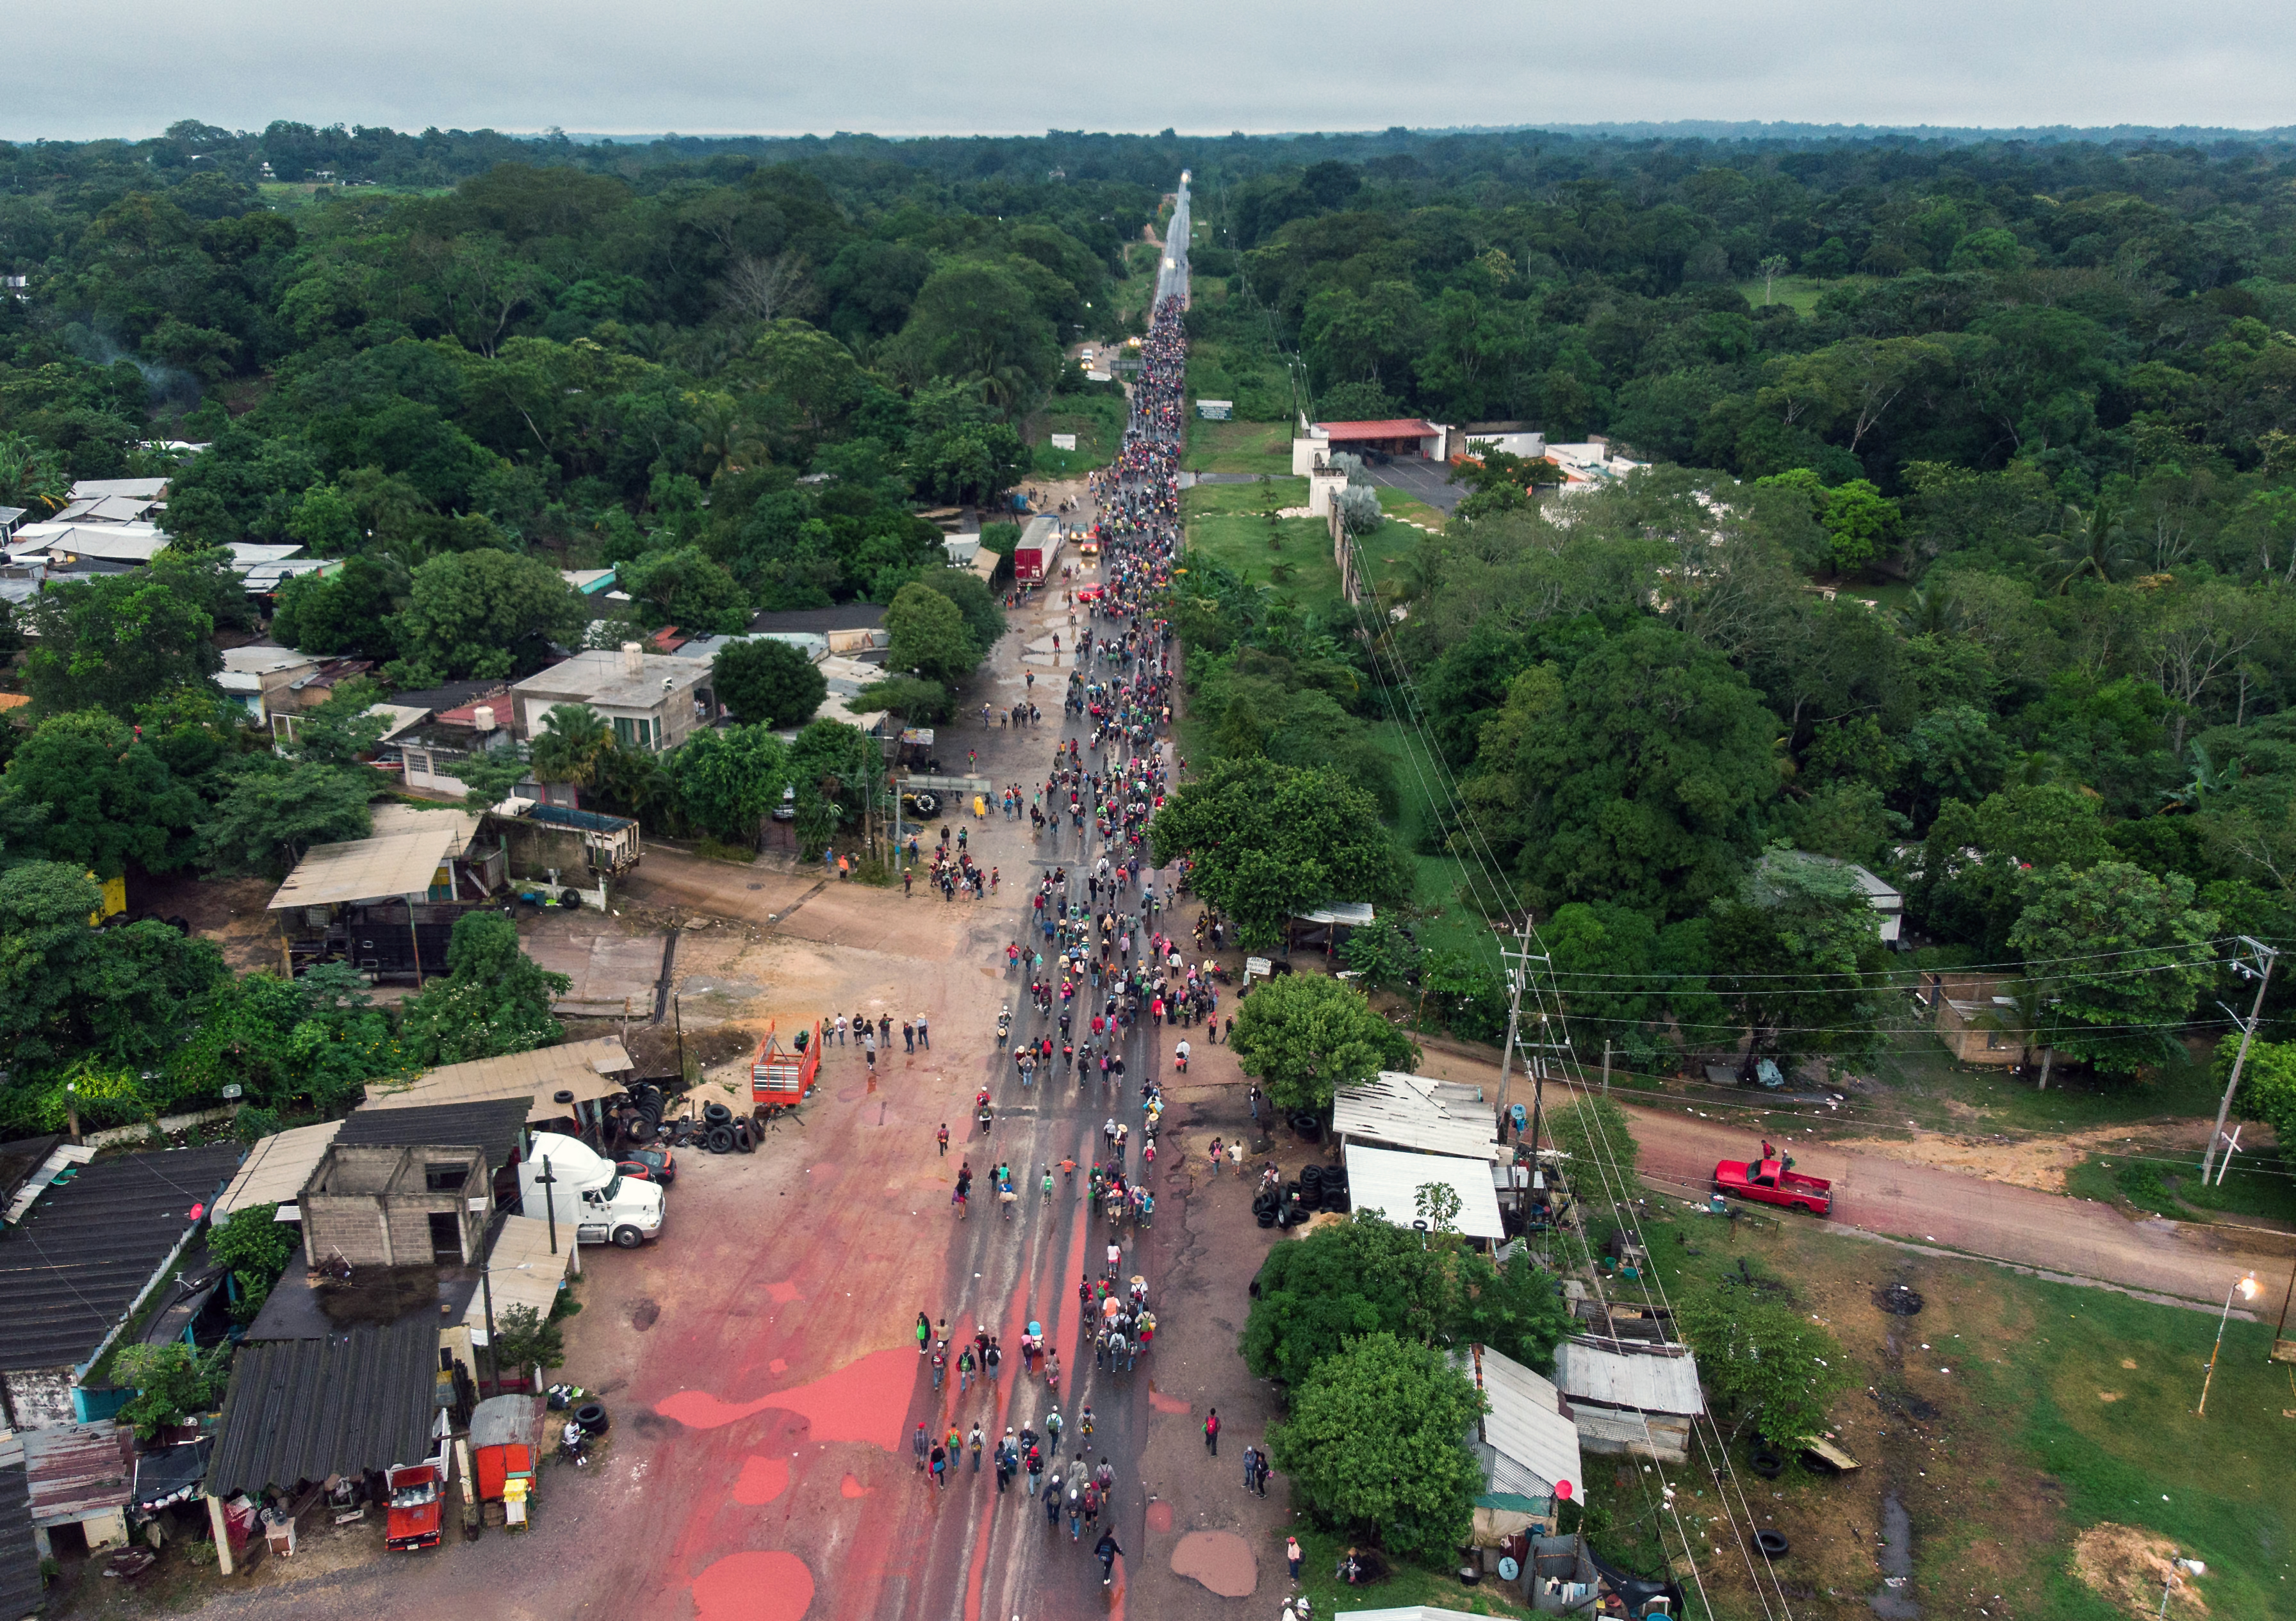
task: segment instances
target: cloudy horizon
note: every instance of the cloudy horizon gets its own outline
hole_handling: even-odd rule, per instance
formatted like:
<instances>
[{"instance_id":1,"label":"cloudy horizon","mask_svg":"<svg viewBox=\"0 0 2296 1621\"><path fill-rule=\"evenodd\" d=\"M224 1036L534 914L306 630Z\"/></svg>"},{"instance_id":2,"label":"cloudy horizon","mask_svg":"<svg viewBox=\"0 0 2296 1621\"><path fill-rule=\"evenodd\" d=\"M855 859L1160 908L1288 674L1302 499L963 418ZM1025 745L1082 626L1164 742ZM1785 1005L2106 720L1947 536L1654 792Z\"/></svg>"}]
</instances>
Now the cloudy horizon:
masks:
<instances>
[{"instance_id":1,"label":"cloudy horizon","mask_svg":"<svg viewBox=\"0 0 2296 1621\"><path fill-rule=\"evenodd\" d=\"M103 39L135 40L135 94L91 95L86 73L23 74L0 115L0 135L14 141L150 136L182 118L256 131L275 121L623 134L1039 135L1051 128L1226 134L1693 120L1937 128L2276 127L2296 123L2296 45L2278 8L2234 0L2201 13L2105 0L2079 11L1958 0L1883 15L1845 0L1776 0L1731 14L1673 0L1591 20L1584 11L1536 2L1504 17L1446 6L1405 19L1364 0L1333 0L1310 18L1266 4L1171 4L1168 28L1013 0L990 0L964 11L893 0L857 28L849 12L712 0L670 0L642 11L570 0L543 27L504 7L414 0L386 13L314 14L274 0L226 0L189 13L110 0L30 0L11 30L20 62L86 64Z\"/></svg>"}]
</instances>

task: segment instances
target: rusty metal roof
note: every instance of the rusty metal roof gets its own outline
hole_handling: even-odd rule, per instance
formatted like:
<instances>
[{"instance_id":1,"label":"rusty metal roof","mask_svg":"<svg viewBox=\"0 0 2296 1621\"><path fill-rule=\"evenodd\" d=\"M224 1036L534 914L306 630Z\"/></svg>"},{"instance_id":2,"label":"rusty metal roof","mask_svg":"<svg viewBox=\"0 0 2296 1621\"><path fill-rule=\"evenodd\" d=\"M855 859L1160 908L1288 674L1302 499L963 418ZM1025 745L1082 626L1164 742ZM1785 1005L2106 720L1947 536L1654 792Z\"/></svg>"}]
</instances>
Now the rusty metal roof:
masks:
<instances>
[{"instance_id":1,"label":"rusty metal roof","mask_svg":"<svg viewBox=\"0 0 2296 1621\"><path fill-rule=\"evenodd\" d=\"M23 1432L32 1520L37 1525L49 1527L72 1523L125 1506L132 1491L132 1435L107 1420L87 1424L36 1429Z\"/></svg>"}]
</instances>

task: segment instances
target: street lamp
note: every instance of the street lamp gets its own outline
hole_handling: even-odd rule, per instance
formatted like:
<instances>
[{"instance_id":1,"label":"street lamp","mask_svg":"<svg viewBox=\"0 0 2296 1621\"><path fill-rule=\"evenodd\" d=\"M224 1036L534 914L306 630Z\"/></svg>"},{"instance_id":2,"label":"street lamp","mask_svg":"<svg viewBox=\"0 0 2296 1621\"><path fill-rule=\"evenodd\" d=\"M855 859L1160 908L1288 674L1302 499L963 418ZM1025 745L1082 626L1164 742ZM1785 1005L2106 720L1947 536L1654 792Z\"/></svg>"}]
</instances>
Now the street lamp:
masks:
<instances>
[{"instance_id":1,"label":"street lamp","mask_svg":"<svg viewBox=\"0 0 2296 1621\"><path fill-rule=\"evenodd\" d=\"M2236 1293L2245 1299L2253 1299L2259 1290L2252 1272L2236 1281L2228 1291L2218 1329L2199 1404L2196 1410L2196 1416L2204 1416L2206 1401L2233 1297Z\"/></svg>"}]
</instances>

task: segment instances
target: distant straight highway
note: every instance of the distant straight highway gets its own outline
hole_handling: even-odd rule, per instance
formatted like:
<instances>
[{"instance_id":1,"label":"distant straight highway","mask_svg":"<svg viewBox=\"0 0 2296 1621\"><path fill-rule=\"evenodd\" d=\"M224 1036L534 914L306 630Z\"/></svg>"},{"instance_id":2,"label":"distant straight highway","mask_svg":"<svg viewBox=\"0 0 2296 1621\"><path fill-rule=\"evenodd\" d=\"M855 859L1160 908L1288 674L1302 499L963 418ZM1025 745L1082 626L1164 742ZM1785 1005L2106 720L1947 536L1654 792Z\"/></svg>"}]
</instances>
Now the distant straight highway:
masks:
<instances>
[{"instance_id":1,"label":"distant straight highway","mask_svg":"<svg viewBox=\"0 0 2296 1621\"><path fill-rule=\"evenodd\" d=\"M1177 190L1174 212L1168 225L1156 291L1156 301L1159 306L1168 297L1178 297L1185 304L1190 296L1188 254L1191 234L1190 176L1188 171L1183 171Z\"/></svg>"}]
</instances>

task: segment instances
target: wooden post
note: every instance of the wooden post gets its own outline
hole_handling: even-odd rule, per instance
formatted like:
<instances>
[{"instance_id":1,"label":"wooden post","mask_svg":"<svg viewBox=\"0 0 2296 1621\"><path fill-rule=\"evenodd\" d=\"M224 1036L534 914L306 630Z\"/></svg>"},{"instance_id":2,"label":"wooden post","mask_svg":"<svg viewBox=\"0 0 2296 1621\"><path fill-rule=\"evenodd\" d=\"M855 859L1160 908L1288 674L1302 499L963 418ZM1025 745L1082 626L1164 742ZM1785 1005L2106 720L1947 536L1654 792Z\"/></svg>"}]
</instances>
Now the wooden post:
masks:
<instances>
[{"instance_id":1,"label":"wooden post","mask_svg":"<svg viewBox=\"0 0 2296 1621\"><path fill-rule=\"evenodd\" d=\"M1606 1037L1603 1050L1602 1092L1603 1096L1607 1097L1610 1088L1610 1083L1611 1061L1611 1042Z\"/></svg>"},{"instance_id":2,"label":"wooden post","mask_svg":"<svg viewBox=\"0 0 2296 1621\"><path fill-rule=\"evenodd\" d=\"M234 1574L234 1567L228 1537L226 1519L222 1501L209 1494L206 1497L212 1534L217 1551L219 1573L227 1576Z\"/></svg>"}]
</instances>

